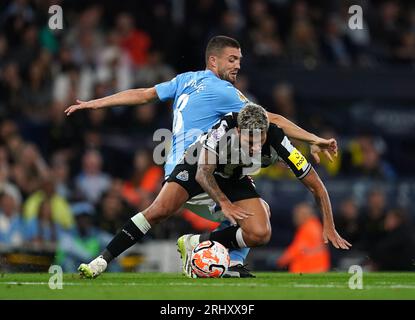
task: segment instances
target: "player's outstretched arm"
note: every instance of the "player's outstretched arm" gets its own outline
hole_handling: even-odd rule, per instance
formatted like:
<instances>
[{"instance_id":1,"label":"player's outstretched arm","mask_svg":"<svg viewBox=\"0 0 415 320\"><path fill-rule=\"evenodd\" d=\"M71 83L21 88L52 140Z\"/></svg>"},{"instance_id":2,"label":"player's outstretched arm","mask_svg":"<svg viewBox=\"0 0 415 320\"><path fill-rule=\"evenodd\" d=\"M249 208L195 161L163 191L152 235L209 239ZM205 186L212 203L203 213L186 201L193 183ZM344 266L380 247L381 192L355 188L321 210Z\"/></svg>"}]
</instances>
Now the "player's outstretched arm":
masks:
<instances>
[{"instance_id":1,"label":"player's outstretched arm","mask_svg":"<svg viewBox=\"0 0 415 320\"><path fill-rule=\"evenodd\" d=\"M323 183L318 175L315 170L311 168L310 172L301 180L304 184L313 194L321 212L323 216L323 236L325 243L331 242L335 248L339 249L339 248L348 250L352 245L340 236L336 231L333 217L331 204L328 193Z\"/></svg>"},{"instance_id":2,"label":"player's outstretched arm","mask_svg":"<svg viewBox=\"0 0 415 320\"><path fill-rule=\"evenodd\" d=\"M77 99L76 104L72 105L65 110L66 115L68 116L74 112L81 109L95 109L114 106L129 105L138 105L148 103L157 99L158 98L157 93L155 87L150 88L142 88L125 90L115 94L105 97L88 101L82 101Z\"/></svg>"},{"instance_id":3,"label":"player's outstretched arm","mask_svg":"<svg viewBox=\"0 0 415 320\"><path fill-rule=\"evenodd\" d=\"M323 152L327 158L331 161L333 161L332 155L337 156L337 143L335 139L326 139L322 138L303 129L284 117L280 115L268 112L269 121L275 124L280 127L289 138L300 140L309 143L311 146L311 154L317 163L321 162L318 153Z\"/></svg>"},{"instance_id":4,"label":"player's outstretched arm","mask_svg":"<svg viewBox=\"0 0 415 320\"><path fill-rule=\"evenodd\" d=\"M236 224L236 219L242 219L247 218L253 214L247 212L243 209L231 203L227 197L222 191L218 185L215 178L213 174L216 168L216 155L212 152L202 147L198 165L196 176L196 180L200 185L209 195L213 200L221 206L222 211L227 219L233 224Z\"/></svg>"}]
</instances>

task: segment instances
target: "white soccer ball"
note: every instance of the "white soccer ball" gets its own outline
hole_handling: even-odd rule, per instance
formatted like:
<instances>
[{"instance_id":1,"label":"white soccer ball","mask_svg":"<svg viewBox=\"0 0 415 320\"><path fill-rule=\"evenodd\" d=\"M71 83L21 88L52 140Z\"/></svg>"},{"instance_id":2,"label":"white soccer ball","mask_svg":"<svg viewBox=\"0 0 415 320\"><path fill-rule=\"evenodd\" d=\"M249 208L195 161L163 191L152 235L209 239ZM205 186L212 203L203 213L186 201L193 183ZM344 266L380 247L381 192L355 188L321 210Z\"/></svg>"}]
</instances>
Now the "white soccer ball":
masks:
<instances>
[{"instance_id":1,"label":"white soccer ball","mask_svg":"<svg viewBox=\"0 0 415 320\"><path fill-rule=\"evenodd\" d=\"M208 240L198 244L193 250L191 260L191 265L193 272L197 277L204 278L219 278L223 276L227 271L229 267L230 261L230 257L227 249L223 245L218 242Z\"/></svg>"}]
</instances>

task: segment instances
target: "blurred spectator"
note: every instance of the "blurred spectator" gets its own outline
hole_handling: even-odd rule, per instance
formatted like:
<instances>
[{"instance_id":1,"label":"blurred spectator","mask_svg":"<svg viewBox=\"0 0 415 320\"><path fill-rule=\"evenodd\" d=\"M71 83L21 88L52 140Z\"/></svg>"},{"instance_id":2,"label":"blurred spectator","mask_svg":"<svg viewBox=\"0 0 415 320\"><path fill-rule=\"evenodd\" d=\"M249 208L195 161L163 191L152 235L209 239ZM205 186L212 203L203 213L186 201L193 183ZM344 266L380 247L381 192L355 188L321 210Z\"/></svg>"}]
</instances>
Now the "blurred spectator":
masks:
<instances>
[{"instance_id":1,"label":"blurred spectator","mask_svg":"<svg viewBox=\"0 0 415 320\"><path fill-rule=\"evenodd\" d=\"M66 199L72 199L72 187L70 181L70 169L68 164L64 153L55 153L52 157L51 169L51 173L55 182L56 186L56 192L62 197Z\"/></svg>"},{"instance_id":2,"label":"blurred spectator","mask_svg":"<svg viewBox=\"0 0 415 320\"><path fill-rule=\"evenodd\" d=\"M14 169L24 148L25 147L25 143L22 138L19 134L12 133L11 135L7 136L6 140L5 141L5 146L9 155L10 171L10 179L14 181L17 186L17 182L16 179L14 175Z\"/></svg>"},{"instance_id":3,"label":"blurred spectator","mask_svg":"<svg viewBox=\"0 0 415 320\"><path fill-rule=\"evenodd\" d=\"M163 82L168 81L175 77L175 72L173 68L164 62L163 53L157 50L151 50L148 56L148 60L147 64L138 69L135 80L137 87L151 87L159 83Z\"/></svg>"},{"instance_id":4,"label":"blurred spectator","mask_svg":"<svg viewBox=\"0 0 415 320\"><path fill-rule=\"evenodd\" d=\"M307 1L302 0L298 0L293 2L292 7L292 19L294 23L300 21L310 21L311 23L311 13L310 8L307 2Z\"/></svg>"},{"instance_id":5,"label":"blurred spectator","mask_svg":"<svg viewBox=\"0 0 415 320\"><path fill-rule=\"evenodd\" d=\"M43 158L34 144L26 144L22 145L18 142L19 144L15 150L12 150L12 155L14 152L15 162L12 168L12 175L13 179L22 192L24 196L26 196L36 191L40 186L41 181L47 178L48 172L48 168L46 162Z\"/></svg>"},{"instance_id":6,"label":"blurred spectator","mask_svg":"<svg viewBox=\"0 0 415 320\"><path fill-rule=\"evenodd\" d=\"M385 215L384 226L385 234L378 242L374 243L371 256L373 263L372 267L376 270L389 271L411 271L415 270L415 237L414 239L415 230L407 214L402 209L392 209Z\"/></svg>"},{"instance_id":7,"label":"blurred spectator","mask_svg":"<svg viewBox=\"0 0 415 320\"><path fill-rule=\"evenodd\" d=\"M131 180L124 182L122 190L122 194L124 198L129 204L131 206L141 211L149 206L161 188L161 184L163 179L163 170L154 164L152 158L152 153L145 149L141 150L137 150L134 157L133 169L134 169Z\"/></svg>"},{"instance_id":8,"label":"blurred spectator","mask_svg":"<svg viewBox=\"0 0 415 320\"><path fill-rule=\"evenodd\" d=\"M97 217L97 224L100 230L107 232L110 234L115 235L127 221L134 211L127 207L119 193L115 191L110 191L103 194L103 196L99 202L99 208Z\"/></svg>"},{"instance_id":9,"label":"blurred spectator","mask_svg":"<svg viewBox=\"0 0 415 320\"><path fill-rule=\"evenodd\" d=\"M296 106L294 99L294 92L293 88L290 84L286 83L280 83L275 85L272 92L273 104L273 111L281 115L294 122L298 123Z\"/></svg>"},{"instance_id":10,"label":"blurred spectator","mask_svg":"<svg viewBox=\"0 0 415 320\"><path fill-rule=\"evenodd\" d=\"M119 46L119 34L112 29L107 36L107 42L104 48L98 53L97 80L100 83L107 83L115 79L115 89L117 92L131 88L133 86L134 78L134 70L132 61L128 53L122 50Z\"/></svg>"},{"instance_id":11,"label":"blurred spectator","mask_svg":"<svg viewBox=\"0 0 415 320\"><path fill-rule=\"evenodd\" d=\"M39 33L38 28L36 24L28 24L27 26L26 24L22 33L22 40L19 44L15 46L11 53L14 61L18 63L20 69L25 73L28 71L31 64L36 58L38 56L40 48L39 43Z\"/></svg>"},{"instance_id":12,"label":"blurred spectator","mask_svg":"<svg viewBox=\"0 0 415 320\"><path fill-rule=\"evenodd\" d=\"M234 10L228 9L221 14L220 22L218 28L214 28L211 36L218 35L218 34L223 35L237 39L243 40L245 36L244 33L244 19L238 11Z\"/></svg>"},{"instance_id":13,"label":"blurred spectator","mask_svg":"<svg viewBox=\"0 0 415 320\"><path fill-rule=\"evenodd\" d=\"M364 250L371 252L375 246L380 240L384 235L384 220L387 208L386 209L387 200L384 192L380 189L372 189L369 193L367 197L367 205L362 208L359 214L361 221L360 221L362 236L362 245Z\"/></svg>"},{"instance_id":14,"label":"blurred spectator","mask_svg":"<svg viewBox=\"0 0 415 320\"><path fill-rule=\"evenodd\" d=\"M56 245L60 235L61 229L56 220L53 216L52 205L51 199L45 198L39 205L37 214L29 219L26 223L25 240L31 244L37 246L50 246L54 247Z\"/></svg>"},{"instance_id":15,"label":"blurred spectator","mask_svg":"<svg viewBox=\"0 0 415 320\"><path fill-rule=\"evenodd\" d=\"M66 272L76 272L80 263L91 260L99 254L111 240L112 236L101 231L93 225L94 208L91 204L84 202L74 203L71 209L74 213L75 219L75 229L71 232L63 232L59 240L56 258L56 263L62 266L63 270Z\"/></svg>"},{"instance_id":16,"label":"blurred spectator","mask_svg":"<svg viewBox=\"0 0 415 320\"><path fill-rule=\"evenodd\" d=\"M388 0L381 4L379 11L380 11L376 21L372 26L372 31L376 45L382 50L384 57L388 58L391 57L392 52L392 48L396 46L399 40L400 28L399 18L400 18L401 5L396 1L392 0Z\"/></svg>"},{"instance_id":17,"label":"blurred spectator","mask_svg":"<svg viewBox=\"0 0 415 320\"><path fill-rule=\"evenodd\" d=\"M15 184L11 182L10 177L10 168L9 164L8 153L5 147L0 146L0 193L5 192L14 197L17 204L20 206L22 201L22 197L21 193L19 189Z\"/></svg>"},{"instance_id":18,"label":"blurred spectator","mask_svg":"<svg viewBox=\"0 0 415 320\"><path fill-rule=\"evenodd\" d=\"M78 92L76 83L79 83L79 70L73 64L69 63L66 65L62 65L62 69L54 78L52 87L53 99L54 101L58 101L64 105L67 105L74 100L70 100L74 95L70 92ZM62 58L66 58L64 54Z\"/></svg>"},{"instance_id":19,"label":"blurred spectator","mask_svg":"<svg viewBox=\"0 0 415 320\"><path fill-rule=\"evenodd\" d=\"M152 44L152 48L158 50L163 53L168 61L175 60L178 51L169 49L181 42L180 41L180 37L178 25L182 23L184 18L184 6L176 6L172 2L158 1L153 2L151 28L147 28L150 34L152 39L158 39ZM166 29L169 33L170 36L166 37ZM175 7L175 10L172 9Z\"/></svg>"},{"instance_id":20,"label":"blurred spectator","mask_svg":"<svg viewBox=\"0 0 415 320\"><path fill-rule=\"evenodd\" d=\"M107 118L108 110L103 109L99 109L95 110L92 110L86 113L86 127L88 130L100 132L105 132L106 128L108 124Z\"/></svg>"},{"instance_id":21,"label":"blurred spectator","mask_svg":"<svg viewBox=\"0 0 415 320\"><path fill-rule=\"evenodd\" d=\"M75 20L74 18L74 23L65 35L64 43L69 46L73 47L77 45L82 34L87 33L91 33L93 41L94 41L93 46L95 47L99 47L103 41L103 31L100 24L103 12L102 8L97 4L90 6L80 12L79 16Z\"/></svg>"},{"instance_id":22,"label":"blurred spectator","mask_svg":"<svg viewBox=\"0 0 415 320\"><path fill-rule=\"evenodd\" d=\"M52 176L48 175L47 177L43 178L42 182L41 189L30 195L24 203L23 208L23 215L27 221L39 216L40 213L47 214L48 207L41 212L41 205L46 201L50 208L52 221L67 230L73 226L73 216L69 205L67 201L57 193L55 182Z\"/></svg>"},{"instance_id":23,"label":"blurred spectator","mask_svg":"<svg viewBox=\"0 0 415 320\"><path fill-rule=\"evenodd\" d=\"M396 173L392 166L382 158L382 153L385 146L383 142L379 140L376 144L374 137L367 135L361 135L351 141L348 147L348 152L350 153L351 169L350 167L351 173L355 175L381 179L392 179L396 178ZM347 170L347 166L343 168Z\"/></svg>"},{"instance_id":24,"label":"blurred spectator","mask_svg":"<svg viewBox=\"0 0 415 320\"><path fill-rule=\"evenodd\" d=\"M10 119L6 118L1 122L0 129L0 138L2 142L2 143L7 145L9 140L13 137L19 135L19 130L17 126L16 122ZM12 157L15 155L11 154L9 155ZM8 151L10 152L9 148Z\"/></svg>"},{"instance_id":25,"label":"blurred spectator","mask_svg":"<svg viewBox=\"0 0 415 320\"><path fill-rule=\"evenodd\" d=\"M10 116L11 115L18 114L23 108L24 103L22 97L23 83L20 74L20 69L17 63L12 61L4 65L0 71L0 96L5 100L0 103L2 106L2 114Z\"/></svg>"},{"instance_id":26,"label":"blurred spectator","mask_svg":"<svg viewBox=\"0 0 415 320\"><path fill-rule=\"evenodd\" d=\"M300 20L294 22L291 33L290 38L288 41L287 49L287 53L291 61L295 64L303 65L305 67L311 69L315 68L319 62L320 54L317 41L316 40L315 31L312 25L306 21Z\"/></svg>"},{"instance_id":27,"label":"blurred spectator","mask_svg":"<svg viewBox=\"0 0 415 320\"><path fill-rule=\"evenodd\" d=\"M264 16L259 23L257 27L252 30L251 35L252 50L255 56L261 59L267 59L266 61L275 63L275 59L282 57L283 53L283 46L279 36L276 22L274 18L270 16Z\"/></svg>"},{"instance_id":28,"label":"blurred spectator","mask_svg":"<svg viewBox=\"0 0 415 320\"><path fill-rule=\"evenodd\" d=\"M57 101L55 101L49 108L49 120L46 126L46 130L48 138L46 144L46 149L48 154L51 155L58 151L64 153L69 159L73 154L75 146L80 145L80 136L76 132L76 128L73 122L69 121L66 121L64 112L65 105Z\"/></svg>"},{"instance_id":29,"label":"blurred spectator","mask_svg":"<svg viewBox=\"0 0 415 320\"><path fill-rule=\"evenodd\" d=\"M353 199L347 199L341 202L338 215L336 217L336 227L339 233L349 242L356 248L358 244L361 239L362 235L359 216L359 210L356 203Z\"/></svg>"},{"instance_id":30,"label":"blurred spectator","mask_svg":"<svg viewBox=\"0 0 415 320\"><path fill-rule=\"evenodd\" d=\"M343 163L343 155L344 151L340 145L338 149L337 156L332 158L333 161L324 156L320 156L320 162L317 169L319 174L322 178L327 177L334 177L338 176L341 172ZM335 138L339 142L339 138L337 134L334 129L329 127L325 127L325 128L321 130L319 136L326 139Z\"/></svg>"},{"instance_id":31,"label":"blurred spectator","mask_svg":"<svg viewBox=\"0 0 415 320\"><path fill-rule=\"evenodd\" d=\"M90 30L86 29L81 32L78 36L78 38L72 49L72 55L73 61L78 67L83 68L94 67L96 64L96 58L101 48L97 43L97 37L94 37L94 33Z\"/></svg>"},{"instance_id":32,"label":"blurred spectator","mask_svg":"<svg viewBox=\"0 0 415 320\"><path fill-rule=\"evenodd\" d=\"M400 39L399 44L394 52L395 58L399 63L408 64L414 64L415 62L415 31L405 31L400 35Z\"/></svg>"},{"instance_id":33,"label":"blurred spectator","mask_svg":"<svg viewBox=\"0 0 415 320\"><path fill-rule=\"evenodd\" d=\"M201 61L204 61L204 51L210 31L206 26L215 26L219 25L221 15L226 8L225 4L221 1L205 0L194 2L186 2L186 9L185 24L183 27L182 31L186 33L182 43L183 47L183 51L186 55L186 70L192 70L201 66ZM178 58L181 59L181 58L178 54Z\"/></svg>"},{"instance_id":34,"label":"blurred spectator","mask_svg":"<svg viewBox=\"0 0 415 320\"><path fill-rule=\"evenodd\" d=\"M20 38L23 33L24 28L27 24L32 23L35 19L36 14L32 8L27 0L15 0L10 2L5 8L0 17L4 25L5 30L8 37L8 41L13 45L16 45L22 39Z\"/></svg>"},{"instance_id":35,"label":"blurred spectator","mask_svg":"<svg viewBox=\"0 0 415 320\"><path fill-rule=\"evenodd\" d=\"M93 74L91 69L87 68L80 68L74 65L70 59L67 64L62 66L62 68L58 74L54 78L52 86L52 94L53 100L61 103L65 105L69 105L77 99L86 100L92 98L93 84ZM63 59L68 59L65 56L66 52L63 52Z\"/></svg>"},{"instance_id":36,"label":"blurred spectator","mask_svg":"<svg viewBox=\"0 0 415 320\"><path fill-rule=\"evenodd\" d=\"M322 235L323 231L322 225L318 218L316 217L313 208L308 204L302 203L295 206L293 210L294 222L297 228L293 241L277 261L277 265L280 267L288 267L289 272L298 273L312 273L325 272L330 269L330 257L328 249L324 243Z\"/></svg>"},{"instance_id":37,"label":"blurred spectator","mask_svg":"<svg viewBox=\"0 0 415 320\"><path fill-rule=\"evenodd\" d=\"M48 78L48 73L40 61L35 61L30 65L29 72L29 83L23 87L22 94L25 102L23 110L26 116L32 120L45 120L51 99L50 86L50 78Z\"/></svg>"},{"instance_id":38,"label":"blurred spectator","mask_svg":"<svg viewBox=\"0 0 415 320\"><path fill-rule=\"evenodd\" d=\"M341 33L340 24L340 19L336 16L330 16L326 22L325 31L322 38L322 54L325 56L326 60L332 64L345 67L351 66L353 61L353 57L352 46L347 36Z\"/></svg>"},{"instance_id":39,"label":"blurred spectator","mask_svg":"<svg viewBox=\"0 0 415 320\"><path fill-rule=\"evenodd\" d=\"M94 150L87 150L84 154L82 158L82 172L75 177L75 186L79 196L83 197L86 200L94 204L96 204L100 198L103 193L109 188L111 183L111 179L106 173L102 172L102 156L98 151Z\"/></svg>"},{"instance_id":40,"label":"blurred spectator","mask_svg":"<svg viewBox=\"0 0 415 320\"><path fill-rule=\"evenodd\" d=\"M269 10L267 1L261 0L251 0L253 1L249 1L247 13L248 15L248 21L251 26L251 27L255 27L259 26L262 20L268 16L268 14Z\"/></svg>"},{"instance_id":41,"label":"blurred spectator","mask_svg":"<svg viewBox=\"0 0 415 320\"><path fill-rule=\"evenodd\" d=\"M0 68L3 68L4 64L8 57L9 51L8 53L9 48L7 40L4 34L0 33Z\"/></svg>"},{"instance_id":42,"label":"blurred spectator","mask_svg":"<svg viewBox=\"0 0 415 320\"><path fill-rule=\"evenodd\" d=\"M152 103L143 105L139 106L130 110L129 111L131 115L129 121L129 126L128 131L136 137L143 141L144 146L148 141L145 140L153 141L153 132L159 128L158 123L159 119L157 117L157 105Z\"/></svg>"},{"instance_id":43,"label":"blurred spectator","mask_svg":"<svg viewBox=\"0 0 415 320\"><path fill-rule=\"evenodd\" d=\"M2 191L0 194L0 244L15 246L23 245L24 240L25 226L23 220L21 216L20 207L20 201L14 190L6 187Z\"/></svg>"},{"instance_id":44,"label":"blurred spectator","mask_svg":"<svg viewBox=\"0 0 415 320\"><path fill-rule=\"evenodd\" d=\"M117 16L116 21L116 31L118 32L120 39L120 47L127 51L135 65L140 67L148 63L148 52L151 46L151 39L148 33L135 27L135 23L134 19L131 14L127 13L122 13Z\"/></svg>"}]
</instances>

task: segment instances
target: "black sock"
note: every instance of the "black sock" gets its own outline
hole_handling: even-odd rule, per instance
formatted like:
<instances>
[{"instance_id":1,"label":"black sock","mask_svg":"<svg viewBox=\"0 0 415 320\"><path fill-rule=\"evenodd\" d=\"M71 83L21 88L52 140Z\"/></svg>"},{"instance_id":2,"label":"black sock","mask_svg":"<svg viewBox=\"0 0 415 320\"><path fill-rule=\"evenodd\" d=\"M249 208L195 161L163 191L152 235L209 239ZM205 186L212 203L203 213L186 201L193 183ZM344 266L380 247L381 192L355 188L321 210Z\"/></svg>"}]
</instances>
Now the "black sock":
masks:
<instances>
[{"instance_id":1,"label":"black sock","mask_svg":"<svg viewBox=\"0 0 415 320\"><path fill-rule=\"evenodd\" d=\"M144 237L144 235L141 230L137 227L131 219L123 226L121 231L117 233L102 253L103 257L108 263L119 255L126 250L135 244L136 242Z\"/></svg>"},{"instance_id":2,"label":"black sock","mask_svg":"<svg viewBox=\"0 0 415 320\"><path fill-rule=\"evenodd\" d=\"M220 243L224 246L229 249L238 249L240 248L236 239L236 233L239 228L239 226L231 226L224 229L218 231L214 231L210 233L205 234L201 234L199 242L202 242L206 240L216 241Z\"/></svg>"}]
</instances>

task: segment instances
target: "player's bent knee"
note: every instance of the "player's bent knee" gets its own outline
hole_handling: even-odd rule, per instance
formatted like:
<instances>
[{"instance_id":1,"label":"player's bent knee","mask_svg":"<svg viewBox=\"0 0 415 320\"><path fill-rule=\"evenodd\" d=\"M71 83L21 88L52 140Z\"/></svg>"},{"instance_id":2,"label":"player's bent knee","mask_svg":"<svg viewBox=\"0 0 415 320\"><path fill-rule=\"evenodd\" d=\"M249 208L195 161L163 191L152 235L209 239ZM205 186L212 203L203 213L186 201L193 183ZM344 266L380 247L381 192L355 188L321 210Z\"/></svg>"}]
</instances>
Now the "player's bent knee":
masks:
<instances>
[{"instance_id":1,"label":"player's bent knee","mask_svg":"<svg viewBox=\"0 0 415 320\"><path fill-rule=\"evenodd\" d=\"M156 224L166 219L172 215L175 211L175 208L174 208L169 204L158 201L154 201L152 205L143 212L144 215L151 225Z\"/></svg>"},{"instance_id":2,"label":"player's bent knee","mask_svg":"<svg viewBox=\"0 0 415 320\"><path fill-rule=\"evenodd\" d=\"M249 239L253 246L260 246L265 245L270 241L271 237L271 228L263 228L261 229L255 230L249 234Z\"/></svg>"}]
</instances>

